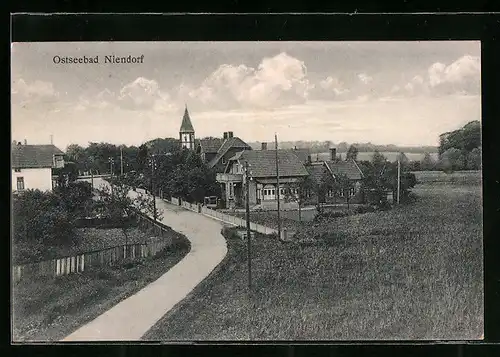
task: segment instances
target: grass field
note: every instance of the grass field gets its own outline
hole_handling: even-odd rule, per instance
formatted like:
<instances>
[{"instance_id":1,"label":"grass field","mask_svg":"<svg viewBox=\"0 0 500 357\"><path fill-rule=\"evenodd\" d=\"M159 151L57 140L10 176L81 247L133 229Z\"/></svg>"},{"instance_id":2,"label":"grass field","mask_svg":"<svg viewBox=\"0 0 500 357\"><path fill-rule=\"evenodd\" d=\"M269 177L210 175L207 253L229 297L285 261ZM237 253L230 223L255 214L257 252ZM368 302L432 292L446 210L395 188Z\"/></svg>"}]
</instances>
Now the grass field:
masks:
<instances>
[{"instance_id":1,"label":"grass field","mask_svg":"<svg viewBox=\"0 0 500 357\"><path fill-rule=\"evenodd\" d=\"M68 335L79 327L92 320L126 298L132 295L161 276L184 257L190 249L190 243L184 236L172 231L173 245L153 257L115 267L89 270L82 273L59 277L55 279L43 278L35 281L23 280L13 285L12 298L12 338L14 342L29 341L57 341ZM98 231L102 233L107 230L94 230L94 234L91 238L97 239ZM101 237L105 242L107 237Z\"/></svg>"},{"instance_id":2,"label":"grass field","mask_svg":"<svg viewBox=\"0 0 500 357\"><path fill-rule=\"evenodd\" d=\"M415 203L388 211L337 218L321 225L308 224L298 233L296 242L284 243L261 236L252 241L252 294L248 292L247 279L246 242L235 238L228 239L229 252L223 263L180 304L153 327L144 338L150 340L338 340L477 339L483 334L482 205L479 185L448 185L422 184L415 188L418 199ZM308 244L297 241L305 237Z\"/></svg>"},{"instance_id":3,"label":"grass field","mask_svg":"<svg viewBox=\"0 0 500 357\"><path fill-rule=\"evenodd\" d=\"M446 173L442 171L418 171L414 173L416 178L418 182L423 183L443 183L462 184L466 184L477 185L481 183L481 171L458 171L450 173Z\"/></svg>"},{"instance_id":4,"label":"grass field","mask_svg":"<svg viewBox=\"0 0 500 357\"><path fill-rule=\"evenodd\" d=\"M359 152L356 160L365 161L371 161L373 157L374 152ZM420 161L424 158L425 154L423 153L405 153L406 157L411 161ZM400 152L389 152L383 151L379 152L386 157L388 161L395 162ZM328 160L330 157L330 152L324 152L320 153L311 155L314 161L318 157L319 160ZM438 160L438 153L430 153L431 159ZM336 153L343 159L345 159L347 153Z\"/></svg>"}]
</instances>

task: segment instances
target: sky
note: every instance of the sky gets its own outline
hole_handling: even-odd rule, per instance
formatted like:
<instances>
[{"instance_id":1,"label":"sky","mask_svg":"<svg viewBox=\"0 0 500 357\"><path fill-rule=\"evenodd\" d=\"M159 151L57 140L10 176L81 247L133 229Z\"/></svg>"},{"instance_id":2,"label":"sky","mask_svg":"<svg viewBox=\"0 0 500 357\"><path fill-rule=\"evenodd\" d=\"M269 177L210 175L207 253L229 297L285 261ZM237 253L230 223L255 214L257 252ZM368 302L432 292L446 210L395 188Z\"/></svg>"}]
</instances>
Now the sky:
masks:
<instances>
[{"instance_id":1,"label":"sky","mask_svg":"<svg viewBox=\"0 0 500 357\"><path fill-rule=\"evenodd\" d=\"M116 144L137 145L154 138L177 137L184 109L187 105L197 137L214 136L221 137L224 131L232 131L246 141L273 141L275 132L280 141L297 140L329 140L333 142L366 142L413 146L438 144L438 134L456 129L472 120L481 120L480 41L463 41L413 42L111 42L11 43L11 73L12 139L33 144L48 144L52 134L54 144L63 149L72 143L85 146L90 142L108 142ZM85 58L99 58L99 63L57 64L59 58ZM142 63L105 63L105 56L142 58Z\"/></svg>"}]
</instances>

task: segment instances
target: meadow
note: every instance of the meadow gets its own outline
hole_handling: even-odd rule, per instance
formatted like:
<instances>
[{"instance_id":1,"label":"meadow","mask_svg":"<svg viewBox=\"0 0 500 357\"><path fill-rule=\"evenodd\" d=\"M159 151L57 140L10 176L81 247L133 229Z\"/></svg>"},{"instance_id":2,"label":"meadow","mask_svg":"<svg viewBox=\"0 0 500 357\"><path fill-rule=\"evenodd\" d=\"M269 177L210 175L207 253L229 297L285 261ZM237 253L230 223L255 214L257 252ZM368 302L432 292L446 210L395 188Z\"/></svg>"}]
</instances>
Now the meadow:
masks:
<instances>
[{"instance_id":1,"label":"meadow","mask_svg":"<svg viewBox=\"0 0 500 357\"><path fill-rule=\"evenodd\" d=\"M374 152L359 152L357 156L357 160L362 161L371 161L373 156ZM425 154L423 153L405 153L406 157L411 161L420 161L424 158ZM379 152L386 157L388 161L395 162L400 152L388 152L382 151L384 152ZM320 160L327 160L331 157L329 152L324 152L320 153L311 155L313 161L317 159ZM438 157L438 153L429 153L433 160L437 161ZM343 159L345 159L347 153L343 152L344 153L336 153Z\"/></svg>"},{"instance_id":2,"label":"meadow","mask_svg":"<svg viewBox=\"0 0 500 357\"><path fill-rule=\"evenodd\" d=\"M252 242L252 288L248 288L246 241L225 229L229 251L223 262L180 304L165 316L143 337L147 340L339 340L479 339L483 333L482 208L480 184L444 184L426 183L415 186L416 202L382 212L374 212L333 219L320 224L312 222L303 225L292 242L283 243L269 237L258 235Z\"/></svg>"}]
</instances>

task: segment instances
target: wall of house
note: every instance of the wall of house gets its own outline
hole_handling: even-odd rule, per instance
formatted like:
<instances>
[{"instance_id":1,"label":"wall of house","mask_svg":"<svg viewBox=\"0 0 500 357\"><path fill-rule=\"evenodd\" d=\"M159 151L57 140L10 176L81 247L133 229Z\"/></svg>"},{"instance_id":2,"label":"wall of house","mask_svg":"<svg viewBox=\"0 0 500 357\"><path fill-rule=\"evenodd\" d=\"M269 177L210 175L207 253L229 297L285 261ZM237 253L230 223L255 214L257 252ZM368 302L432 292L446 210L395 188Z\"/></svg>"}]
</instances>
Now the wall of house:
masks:
<instances>
[{"instance_id":1,"label":"wall of house","mask_svg":"<svg viewBox=\"0 0 500 357\"><path fill-rule=\"evenodd\" d=\"M52 172L51 168L31 168L29 169L23 169L19 172L15 172L12 168L12 190L17 192L17 177L24 177L24 189L38 189L43 191L52 190Z\"/></svg>"}]
</instances>

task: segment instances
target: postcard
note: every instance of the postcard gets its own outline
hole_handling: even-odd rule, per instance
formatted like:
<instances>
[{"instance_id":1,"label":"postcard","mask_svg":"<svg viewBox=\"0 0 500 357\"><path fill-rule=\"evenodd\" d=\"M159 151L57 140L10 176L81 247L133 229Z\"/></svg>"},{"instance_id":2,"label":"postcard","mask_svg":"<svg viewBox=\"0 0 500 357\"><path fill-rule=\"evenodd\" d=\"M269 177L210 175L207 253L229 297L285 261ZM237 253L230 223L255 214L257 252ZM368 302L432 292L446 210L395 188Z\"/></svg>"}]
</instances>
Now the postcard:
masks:
<instances>
[{"instance_id":1,"label":"postcard","mask_svg":"<svg viewBox=\"0 0 500 357\"><path fill-rule=\"evenodd\" d=\"M479 41L337 42L15 42L11 44L12 280L12 340L17 343L69 341L327 341L480 340L484 337L481 138L481 51Z\"/></svg>"}]
</instances>

